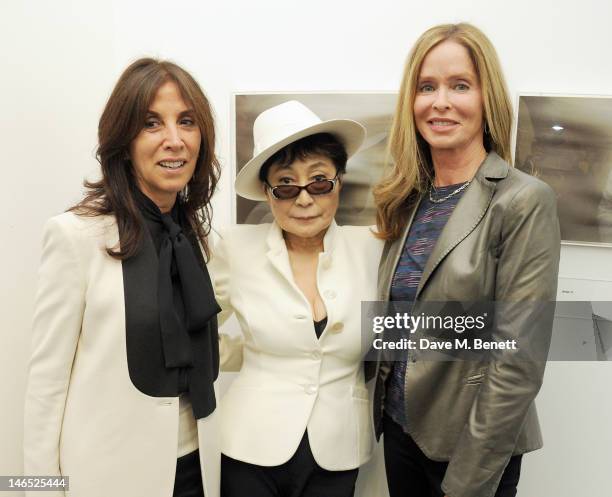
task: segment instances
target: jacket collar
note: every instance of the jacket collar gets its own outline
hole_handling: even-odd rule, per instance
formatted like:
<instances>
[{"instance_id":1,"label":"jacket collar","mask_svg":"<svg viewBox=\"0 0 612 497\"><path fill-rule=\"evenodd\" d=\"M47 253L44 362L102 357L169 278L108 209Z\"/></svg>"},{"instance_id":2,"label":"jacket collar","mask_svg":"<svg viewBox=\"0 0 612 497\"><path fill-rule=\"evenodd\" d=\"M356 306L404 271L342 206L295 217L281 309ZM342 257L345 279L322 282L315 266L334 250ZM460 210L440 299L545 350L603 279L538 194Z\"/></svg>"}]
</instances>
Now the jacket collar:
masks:
<instances>
[{"instance_id":1,"label":"jacket collar","mask_svg":"<svg viewBox=\"0 0 612 497\"><path fill-rule=\"evenodd\" d=\"M479 168L475 176L476 180L493 180L504 179L508 174L510 165L505 161L495 152L491 150L488 154L486 158Z\"/></svg>"},{"instance_id":2,"label":"jacket collar","mask_svg":"<svg viewBox=\"0 0 612 497\"><path fill-rule=\"evenodd\" d=\"M293 276L290 264L288 252L281 228L275 221L270 226L267 234L266 241L268 249L267 256L270 262L288 281L293 282ZM328 228L323 241L324 249L323 253L319 254L319 262L329 261L332 255L337 242L338 233L339 229L334 219Z\"/></svg>"},{"instance_id":3,"label":"jacket collar","mask_svg":"<svg viewBox=\"0 0 612 497\"><path fill-rule=\"evenodd\" d=\"M489 206L495 190L497 181L507 177L510 166L494 152L490 152L477 171L473 181L465 191L462 197L441 233L429 257L423 272L417 291L416 298L418 298L421 292L441 262L454 248L472 232L483 218ZM389 298L392 279L417 209L422 197L414 205L408 217L408 221L402 237L392 242L387 257L394 263L384 272L387 276L382 295L385 299Z\"/></svg>"}]
</instances>

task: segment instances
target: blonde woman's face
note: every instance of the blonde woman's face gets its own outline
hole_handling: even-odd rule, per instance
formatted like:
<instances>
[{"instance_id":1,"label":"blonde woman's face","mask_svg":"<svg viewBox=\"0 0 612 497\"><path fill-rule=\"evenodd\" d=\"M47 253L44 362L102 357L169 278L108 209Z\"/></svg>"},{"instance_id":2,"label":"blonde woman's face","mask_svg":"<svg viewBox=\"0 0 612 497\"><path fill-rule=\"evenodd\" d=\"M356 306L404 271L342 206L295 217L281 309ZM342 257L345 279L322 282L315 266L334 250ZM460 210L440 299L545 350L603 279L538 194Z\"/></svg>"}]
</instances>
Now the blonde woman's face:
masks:
<instances>
[{"instance_id":1,"label":"blonde woman's face","mask_svg":"<svg viewBox=\"0 0 612 497\"><path fill-rule=\"evenodd\" d=\"M465 47L448 39L431 49L424 59L418 79L413 110L416 126L421 135L431 147L432 152L444 150L456 152L469 151L476 147L483 147L483 99L480 84L475 68Z\"/></svg>"}]
</instances>

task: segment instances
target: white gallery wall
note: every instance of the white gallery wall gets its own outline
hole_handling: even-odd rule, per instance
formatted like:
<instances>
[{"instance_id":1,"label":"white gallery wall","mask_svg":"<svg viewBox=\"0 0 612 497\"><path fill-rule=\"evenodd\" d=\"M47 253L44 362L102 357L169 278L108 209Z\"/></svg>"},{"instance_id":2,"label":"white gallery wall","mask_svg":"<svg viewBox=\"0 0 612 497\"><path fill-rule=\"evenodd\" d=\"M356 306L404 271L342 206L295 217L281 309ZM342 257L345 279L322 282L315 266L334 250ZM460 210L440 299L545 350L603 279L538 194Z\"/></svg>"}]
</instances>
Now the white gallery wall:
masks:
<instances>
[{"instance_id":1,"label":"white gallery wall","mask_svg":"<svg viewBox=\"0 0 612 497\"><path fill-rule=\"evenodd\" d=\"M215 109L218 133L218 154L224 167L221 186L214 200L214 224L221 226L232 222L231 95L233 91L396 91L406 54L417 36L429 26L442 22L470 21L485 30L497 47L513 98L520 92L612 94L612 65L610 61L612 4L601 0L564 1L534 0L497 1L491 0L416 2L404 1L277 0L210 1L108 0L2 0L0 7L0 143L2 150L0 213L2 240L0 247L0 396L1 402L0 445L0 475L20 474L23 402L33 302L43 222L78 200L84 176L94 177L97 120L116 79L129 62L144 55L170 58L188 69L206 91ZM612 442L612 365L608 363L551 363L538 402L547 447L524 458L520 495L527 497L609 497ZM598 283L612 280L612 248L563 246L561 276L593 280L597 300L612 300L612 284Z\"/></svg>"}]
</instances>

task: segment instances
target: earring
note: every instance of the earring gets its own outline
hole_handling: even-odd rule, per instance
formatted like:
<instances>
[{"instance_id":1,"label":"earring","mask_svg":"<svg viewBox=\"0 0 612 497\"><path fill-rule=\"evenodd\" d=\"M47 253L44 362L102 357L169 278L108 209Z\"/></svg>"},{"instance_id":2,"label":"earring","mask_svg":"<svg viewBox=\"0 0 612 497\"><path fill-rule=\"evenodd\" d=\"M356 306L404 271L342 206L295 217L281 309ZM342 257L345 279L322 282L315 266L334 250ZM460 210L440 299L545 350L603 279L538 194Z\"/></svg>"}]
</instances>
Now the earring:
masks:
<instances>
[{"instance_id":1,"label":"earring","mask_svg":"<svg viewBox=\"0 0 612 497\"><path fill-rule=\"evenodd\" d=\"M484 124L484 132L485 136L486 134L490 134L487 122L485 119Z\"/></svg>"}]
</instances>

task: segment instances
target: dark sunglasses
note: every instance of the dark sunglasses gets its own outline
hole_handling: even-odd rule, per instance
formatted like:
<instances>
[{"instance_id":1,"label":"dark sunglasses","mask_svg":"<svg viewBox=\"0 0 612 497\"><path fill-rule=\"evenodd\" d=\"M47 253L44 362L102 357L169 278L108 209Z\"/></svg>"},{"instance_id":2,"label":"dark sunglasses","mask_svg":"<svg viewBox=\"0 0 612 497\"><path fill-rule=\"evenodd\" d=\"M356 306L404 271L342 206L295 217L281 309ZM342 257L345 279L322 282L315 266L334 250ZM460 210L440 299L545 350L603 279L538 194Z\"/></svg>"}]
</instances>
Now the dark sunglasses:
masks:
<instances>
[{"instance_id":1,"label":"dark sunglasses","mask_svg":"<svg viewBox=\"0 0 612 497\"><path fill-rule=\"evenodd\" d=\"M292 199L298 197L302 190L306 190L310 195L322 195L332 192L339 178L336 176L335 178L315 181L303 186L295 185L284 185L272 186L266 180L266 185L269 187L272 194L275 199L284 200Z\"/></svg>"}]
</instances>

